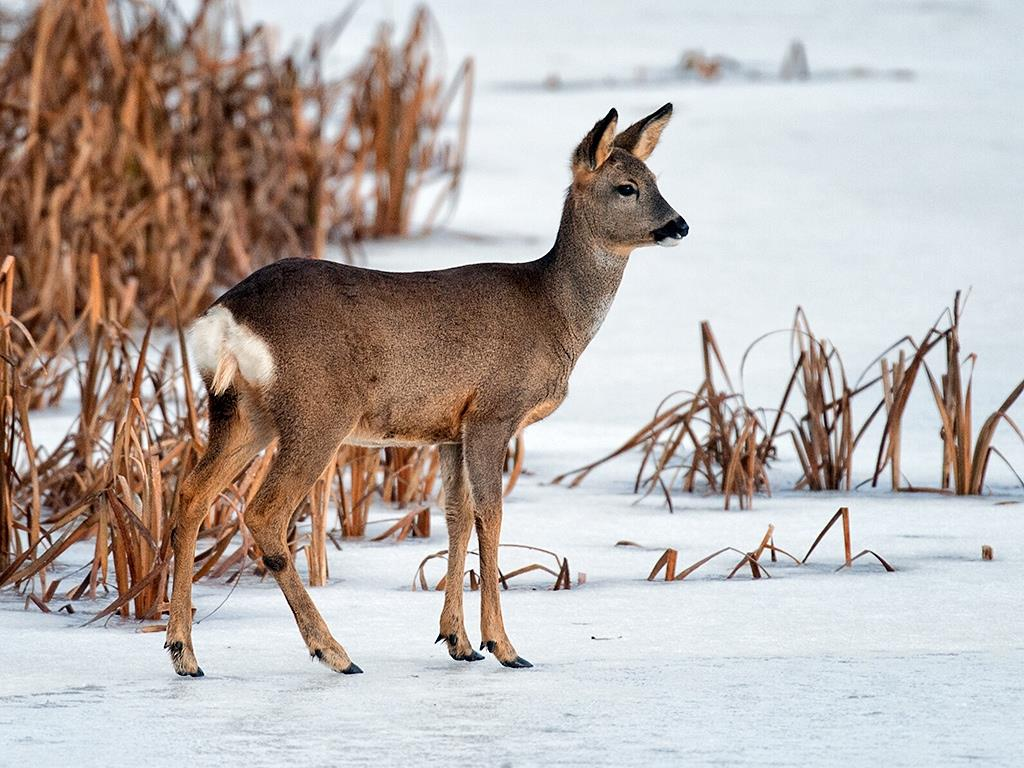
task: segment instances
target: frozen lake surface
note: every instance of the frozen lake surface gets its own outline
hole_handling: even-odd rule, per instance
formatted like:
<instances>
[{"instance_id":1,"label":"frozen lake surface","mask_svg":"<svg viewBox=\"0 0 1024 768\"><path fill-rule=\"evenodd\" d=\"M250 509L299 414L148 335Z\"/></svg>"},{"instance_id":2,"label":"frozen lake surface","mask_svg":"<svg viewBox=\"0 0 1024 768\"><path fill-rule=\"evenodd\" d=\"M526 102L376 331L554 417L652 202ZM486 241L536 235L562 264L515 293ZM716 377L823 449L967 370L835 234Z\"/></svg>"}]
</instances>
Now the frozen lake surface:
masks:
<instances>
[{"instance_id":1,"label":"frozen lake surface","mask_svg":"<svg viewBox=\"0 0 1024 768\"><path fill-rule=\"evenodd\" d=\"M720 498L677 497L674 515L655 497L636 505L630 491L636 460L628 457L596 473L575 491L548 484L553 476L611 451L647 419L665 393L700 382L698 321L709 319L735 376L744 348L762 332L789 325L796 305L804 305L816 330L836 343L854 377L899 335L922 335L959 288L973 288L961 334L965 350L978 352L975 417L990 413L1024 375L1021 246L1024 242L1024 72L1020 45L1024 8L1010 2L788 3L759 6L742 3L588 4L585 10L531 1L502 6L434 3L451 61L472 52L479 64L467 177L451 229L424 240L374 244L367 252L371 266L400 270L534 258L548 250L557 226L570 151L594 121L616 105L625 124L672 100L676 114L651 162L663 193L693 228L679 249L637 251L605 326L579 364L563 409L526 433L528 471L507 503L502 541L543 547L563 554L588 583L567 592L547 592L545 579L525 577L502 597L509 636L534 669L507 671L490 658L475 665L454 663L434 641L442 595L409 590L421 558L446 546L443 516L435 513L431 540L393 544L348 543L330 555L331 584L312 593L336 635L367 674L342 677L308 661L286 604L274 583L245 578L237 589L214 583L198 584L194 638L204 680L174 677L159 634L139 634L134 625L80 628L92 607L78 602L75 616L41 615L7 592L0 600L0 765L236 764L723 765L1017 765L1024 742L1023 500L1012 474L994 466L989 496L973 499L867 492L816 495L790 492L796 459L785 452L772 473L776 496L756 499L753 510L723 512ZM912 79L659 85L650 87L540 91L508 90L507 81L631 76L638 68L672 66L691 47L773 68L795 36L803 40L814 67L908 68ZM769 566L772 579L723 578L736 560L723 557L679 584L644 581L663 548L678 548L682 566L724 546L753 549L771 522L778 545L801 555L836 508L851 508L854 548L874 548L898 569L890 575L866 559L840 574L841 540L831 532L807 567ZM936 484L941 450L934 406L922 386L904 429L904 470L919 485ZM775 406L788 372L782 337L752 359L746 383L751 400ZM282 26L286 40L336 12L332 3L281 4L246 2L251 15ZM408 4L366 2L339 48L340 66L386 12L405 22ZM854 467L858 480L868 476L877 439L867 439ZM1003 433L997 442L1018 468L1024 467L1024 450ZM477 595L468 595L467 629L478 638ZM67 421L64 413L40 418L40 431ZM982 544L995 548L995 562L980 562ZM615 547L624 538L647 548Z\"/></svg>"}]
</instances>

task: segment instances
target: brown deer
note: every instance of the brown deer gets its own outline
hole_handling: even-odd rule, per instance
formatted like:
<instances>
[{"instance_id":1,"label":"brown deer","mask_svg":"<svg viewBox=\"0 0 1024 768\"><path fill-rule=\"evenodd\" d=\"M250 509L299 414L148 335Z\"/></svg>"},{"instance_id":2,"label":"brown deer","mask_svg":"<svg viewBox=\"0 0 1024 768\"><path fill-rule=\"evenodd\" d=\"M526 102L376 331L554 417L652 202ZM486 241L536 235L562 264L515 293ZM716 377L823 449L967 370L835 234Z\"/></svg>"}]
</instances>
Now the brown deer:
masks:
<instances>
[{"instance_id":1,"label":"brown deer","mask_svg":"<svg viewBox=\"0 0 1024 768\"><path fill-rule=\"evenodd\" d=\"M361 672L329 630L302 583L290 557L285 538L291 514L342 442L365 447L439 445L449 542L446 587L438 637L454 660L476 661L483 658L470 644L463 620L464 559L474 525L479 539L482 644L506 667L531 667L515 650L504 629L499 596L498 549L502 512L503 464L509 439L520 429L551 414L565 398L570 372L601 324L616 293L630 253L644 244L674 245L688 233L688 225L663 198L646 163L672 113L671 103L617 134L614 108L591 129L572 155L572 178L554 247L539 260L523 263L476 264L438 271L389 273L318 260L286 259L260 269L226 292L189 330L194 357L209 395L210 430L208 451L182 484L173 524L174 580L166 646L179 675L202 676L191 642L191 592L197 531L214 497L275 437L278 450L265 480L244 515L265 564L282 589L311 655L340 673Z\"/></svg>"}]
</instances>

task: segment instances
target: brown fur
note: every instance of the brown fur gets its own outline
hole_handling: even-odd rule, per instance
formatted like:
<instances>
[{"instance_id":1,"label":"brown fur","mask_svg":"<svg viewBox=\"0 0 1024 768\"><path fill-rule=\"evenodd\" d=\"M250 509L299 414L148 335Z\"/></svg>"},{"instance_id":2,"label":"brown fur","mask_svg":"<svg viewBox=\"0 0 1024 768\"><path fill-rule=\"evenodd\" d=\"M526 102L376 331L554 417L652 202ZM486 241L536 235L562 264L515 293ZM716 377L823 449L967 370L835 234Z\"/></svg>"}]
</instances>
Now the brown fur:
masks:
<instances>
[{"instance_id":1,"label":"brown fur","mask_svg":"<svg viewBox=\"0 0 1024 768\"><path fill-rule=\"evenodd\" d=\"M597 123L573 154L573 178L554 247L538 261L515 264L477 264L440 271L389 273L314 260L284 260L261 269L224 294L217 303L269 347L275 368L272 383L261 389L246 383L237 365L218 368L215 398L235 398L211 420L210 449L182 487L175 537L175 579L167 641L179 674L200 674L191 645L191 581L197 528L213 496L275 436L279 451L265 481L244 518L287 599L310 653L340 672L358 671L332 636L299 579L283 537L292 512L341 442L372 446L439 444L449 533L449 568L439 633L453 659L476 660L463 623L462 584L465 554L472 528L476 527L480 550L482 643L506 666L526 666L505 634L500 607L497 552L502 510L502 466L508 441L520 427L550 415L565 398L571 371L598 328L616 292L631 250L652 243L668 225L685 235L685 224L659 194L653 175L631 149L650 152L672 109L670 104L626 131L628 147L615 146L616 111ZM621 188L634 186L639 194L624 197ZM208 389L214 386L212 373L203 373Z\"/></svg>"}]
</instances>

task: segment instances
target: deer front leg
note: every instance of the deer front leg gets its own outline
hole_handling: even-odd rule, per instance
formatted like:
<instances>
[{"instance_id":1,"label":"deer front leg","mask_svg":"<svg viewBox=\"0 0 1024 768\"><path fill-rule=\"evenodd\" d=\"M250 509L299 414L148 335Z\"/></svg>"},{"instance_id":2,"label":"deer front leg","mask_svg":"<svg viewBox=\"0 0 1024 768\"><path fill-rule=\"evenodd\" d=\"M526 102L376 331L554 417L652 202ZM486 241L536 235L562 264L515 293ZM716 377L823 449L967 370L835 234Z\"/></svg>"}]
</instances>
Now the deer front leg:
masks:
<instances>
[{"instance_id":1,"label":"deer front leg","mask_svg":"<svg viewBox=\"0 0 1024 768\"><path fill-rule=\"evenodd\" d=\"M532 667L530 663L518 655L505 632L500 604L498 558L503 496L502 467L507 446L511 434L506 425L467 425L464 437L465 462L474 510L479 549L481 588L481 650L486 648L505 666L515 668Z\"/></svg>"},{"instance_id":2,"label":"deer front leg","mask_svg":"<svg viewBox=\"0 0 1024 768\"><path fill-rule=\"evenodd\" d=\"M461 444L442 444L439 448L445 499L446 522L449 536L448 567L445 582L445 597L440 619L440 630L436 642L446 641L449 654L455 660L474 661L482 660L483 656L472 648L464 624L463 593L463 579L466 552L473 526L473 510L467 485Z\"/></svg>"}]
</instances>

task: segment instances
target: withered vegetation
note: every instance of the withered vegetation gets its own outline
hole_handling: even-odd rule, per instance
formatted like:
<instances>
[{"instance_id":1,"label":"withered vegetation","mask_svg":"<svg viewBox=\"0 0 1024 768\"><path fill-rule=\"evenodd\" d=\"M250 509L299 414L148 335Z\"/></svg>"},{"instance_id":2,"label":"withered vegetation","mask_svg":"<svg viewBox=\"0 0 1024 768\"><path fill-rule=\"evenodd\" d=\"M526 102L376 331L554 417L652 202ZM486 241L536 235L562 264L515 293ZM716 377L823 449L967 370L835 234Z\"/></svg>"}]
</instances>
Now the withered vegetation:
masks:
<instances>
[{"instance_id":1,"label":"withered vegetation","mask_svg":"<svg viewBox=\"0 0 1024 768\"><path fill-rule=\"evenodd\" d=\"M354 5L314 33L305 49L281 57L264 27L246 25L234 2L204 0L188 19L171 3L150 4L128 0L44 0L24 14L0 17L0 273L0 587L15 585L44 612L56 599L115 596L100 614L158 618L166 608L170 530L178 482L204 453L204 407L189 372L182 328L222 289L272 260L290 256L323 257L331 245L345 251L362 238L418 234L433 227L457 194L464 159L473 75L469 59L446 81L436 66L436 29L426 8L416 9L404 39L386 24L354 70L334 77L325 74L324 57L345 28ZM343 446L295 513L289 540L294 554L304 553L311 585L328 579L326 549L335 536L366 536L371 504L385 503L406 514L385 536L429 535L429 511L440 490L433 449L370 450ZM244 470L215 502L203 526L197 576L235 580L246 568L261 569L243 512L266 475L273 447ZM40 447L33 438L30 410L59 404L67 391L80 399L80 415L56 446ZM72 547L93 552L87 567L70 574L56 561ZM522 440L515 444L511 487L522 468Z\"/></svg>"},{"instance_id":2,"label":"withered vegetation","mask_svg":"<svg viewBox=\"0 0 1024 768\"><path fill-rule=\"evenodd\" d=\"M425 7L416 10L405 39L396 42L391 27L385 24L362 63L347 75L327 76L324 57L344 29L354 6L315 32L305 49L287 56L275 55L270 34L261 26L246 26L233 2L202 0L193 18L184 18L173 4L150 4L128 0L43 0L28 15L5 23L0 65L0 254L17 256L14 314L41 339L74 324L89 296L90 259L98 258L103 294L116 304L122 323L172 322L174 310L186 321L205 308L219 286L230 285L267 262L288 256L324 256L329 243L345 245L355 238L402 235L429 228L457 192L465 152L473 68L467 59L447 84L433 65L431 18ZM414 223L411 211L423 192L434 193L426 220ZM460 107L454 128L447 127L452 105ZM169 285L178 289L177 306L170 301Z\"/></svg>"},{"instance_id":3,"label":"withered vegetation","mask_svg":"<svg viewBox=\"0 0 1024 768\"><path fill-rule=\"evenodd\" d=\"M707 321L700 324L703 380L695 392L673 393L661 402L651 420L616 450L598 460L553 479L576 487L595 469L614 458L639 450L640 458L633 491L645 495L659 489L672 511L672 491L721 493L727 510L734 495L742 508L750 508L756 493L771 493L766 468L778 454L780 436L789 435L802 472L794 488L816 491L853 489L855 450L881 413L885 418L874 470L869 480L875 485L889 466L893 490L969 494L984 493L986 473L993 455L1004 461L1024 487L1024 482L993 443L998 426L1004 422L1024 443L1024 433L1008 412L1024 392L1022 380L975 434L972 425L972 390L975 355L962 356L959 335L963 301L958 291L952 305L919 341L907 335L876 358L880 373L851 385L838 351L830 342L815 335L802 308L797 308L789 333L795 362L777 408L770 410L750 405L742 391L734 389ZM901 474L902 419L913 388L923 370L937 409L943 450L939 487L911 486ZM928 354L941 345L945 347L944 371L936 375ZM860 422L855 421L853 405L867 399ZM759 337L743 354L743 365L753 348L775 331ZM716 367L726 388L719 390L713 374Z\"/></svg>"}]
</instances>

